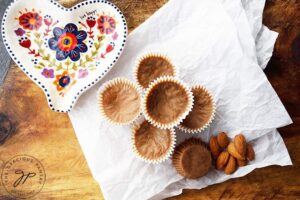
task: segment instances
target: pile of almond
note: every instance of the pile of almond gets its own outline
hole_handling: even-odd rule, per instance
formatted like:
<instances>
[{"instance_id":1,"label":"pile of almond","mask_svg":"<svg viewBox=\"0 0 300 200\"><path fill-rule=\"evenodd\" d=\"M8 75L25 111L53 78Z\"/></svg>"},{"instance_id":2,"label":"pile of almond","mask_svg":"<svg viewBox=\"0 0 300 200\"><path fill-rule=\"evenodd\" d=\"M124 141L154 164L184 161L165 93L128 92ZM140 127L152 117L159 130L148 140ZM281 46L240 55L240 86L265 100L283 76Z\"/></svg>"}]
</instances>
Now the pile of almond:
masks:
<instances>
[{"instance_id":1,"label":"pile of almond","mask_svg":"<svg viewBox=\"0 0 300 200\"><path fill-rule=\"evenodd\" d=\"M245 138L244 135L240 134L236 135L233 140L234 141L230 141L226 133L224 132L220 132L217 136L213 136L210 138L209 145L212 155L215 161L215 163L216 169L221 170L225 170L223 171L227 174L231 174L236 171L238 167L241 167L247 165L247 162L250 161L254 160L255 157L255 153L252 145L247 143Z\"/></svg>"}]
</instances>

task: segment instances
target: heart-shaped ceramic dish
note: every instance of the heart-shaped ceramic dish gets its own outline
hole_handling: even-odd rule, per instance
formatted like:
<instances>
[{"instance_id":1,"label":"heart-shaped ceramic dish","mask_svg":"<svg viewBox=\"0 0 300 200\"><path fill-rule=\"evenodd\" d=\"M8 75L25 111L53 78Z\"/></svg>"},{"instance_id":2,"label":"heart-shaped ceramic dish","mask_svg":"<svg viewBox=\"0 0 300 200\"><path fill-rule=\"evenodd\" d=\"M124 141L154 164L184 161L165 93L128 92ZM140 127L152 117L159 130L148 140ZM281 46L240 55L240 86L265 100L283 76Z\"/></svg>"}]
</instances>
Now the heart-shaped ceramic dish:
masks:
<instances>
[{"instance_id":1,"label":"heart-shaped ceramic dish","mask_svg":"<svg viewBox=\"0 0 300 200\"><path fill-rule=\"evenodd\" d=\"M127 27L125 18L119 9L113 3L103 0L90 0L82 2L71 8L66 8L52 0L15 0L7 9L4 15L2 23L2 33L3 41L10 55L17 65L37 84L42 88L47 98L49 107L53 110L59 112L67 112L71 110L79 96L86 90L99 81L113 66L120 56L125 45L127 33Z\"/></svg>"}]
</instances>

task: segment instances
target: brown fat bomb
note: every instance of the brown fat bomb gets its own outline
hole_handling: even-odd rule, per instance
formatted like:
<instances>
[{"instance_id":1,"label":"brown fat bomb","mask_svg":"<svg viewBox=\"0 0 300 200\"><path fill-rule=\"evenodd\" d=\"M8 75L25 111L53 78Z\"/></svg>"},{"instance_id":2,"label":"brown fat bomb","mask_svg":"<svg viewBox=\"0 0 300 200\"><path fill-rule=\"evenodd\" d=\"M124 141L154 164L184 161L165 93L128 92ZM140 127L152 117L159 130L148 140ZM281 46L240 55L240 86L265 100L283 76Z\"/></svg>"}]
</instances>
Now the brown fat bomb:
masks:
<instances>
[{"instance_id":1,"label":"brown fat bomb","mask_svg":"<svg viewBox=\"0 0 300 200\"><path fill-rule=\"evenodd\" d=\"M179 174L186 178L191 179L196 179L201 177L208 173L211 167L212 163L211 153L209 151L201 140L197 138L191 138L186 140L176 147L172 158L173 164Z\"/></svg>"},{"instance_id":2,"label":"brown fat bomb","mask_svg":"<svg viewBox=\"0 0 300 200\"><path fill-rule=\"evenodd\" d=\"M162 76L175 76L175 68L171 62L165 57L161 55L150 54L149 56L143 57L137 67L136 77L138 82L143 88L147 88L149 86L150 82Z\"/></svg>"},{"instance_id":3,"label":"brown fat bomb","mask_svg":"<svg viewBox=\"0 0 300 200\"><path fill-rule=\"evenodd\" d=\"M192 91L194 98L194 105L191 112L188 115L183 121L180 125L180 128L182 128L190 132L198 132L202 130L207 126L208 126L214 117L214 102L212 97L208 91L202 86L198 85L192 87Z\"/></svg>"},{"instance_id":4,"label":"brown fat bomb","mask_svg":"<svg viewBox=\"0 0 300 200\"><path fill-rule=\"evenodd\" d=\"M152 124L157 127L164 129L172 128L180 124L180 123L188 114L192 108L193 104L193 96L191 91L186 84L177 79L173 77L168 76L164 76L157 79L151 83L149 87L146 91L144 96L142 105L145 117Z\"/></svg>"},{"instance_id":5,"label":"brown fat bomb","mask_svg":"<svg viewBox=\"0 0 300 200\"><path fill-rule=\"evenodd\" d=\"M129 80L124 78L116 78L106 83L101 90L98 97L99 106L102 114L110 121L117 124L126 124L130 123L137 118L140 112L141 106L141 96L135 84Z\"/></svg>"},{"instance_id":6,"label":"brown fat bomb","mask_svg":"<svg viewBox=\"0 0 300 200\"><path fill-rule=\"evenodd\" d=\"M171 152L169 151L173 149L174 142L175 143L172 130L166 129L160 129L151 125L148 121L144 120L141 124L133 128L133 135L134 145L138 155L146 160L154 161L166 157L166 154L170 156Z\"/></svg>"}]
</instances>

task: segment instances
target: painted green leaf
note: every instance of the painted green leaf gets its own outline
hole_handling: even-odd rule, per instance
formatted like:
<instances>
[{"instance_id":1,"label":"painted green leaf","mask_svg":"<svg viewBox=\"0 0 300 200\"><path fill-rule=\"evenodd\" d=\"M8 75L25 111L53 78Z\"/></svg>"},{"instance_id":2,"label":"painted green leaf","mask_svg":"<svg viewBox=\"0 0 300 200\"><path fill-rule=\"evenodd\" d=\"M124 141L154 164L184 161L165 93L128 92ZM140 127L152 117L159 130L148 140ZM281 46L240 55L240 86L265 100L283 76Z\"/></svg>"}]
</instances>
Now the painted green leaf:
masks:
<instances>
[{"instance_id":1,"label":"painted green leaf","mask_svg":"<svg viewBox=\"0 0 300 200\"><path fill-rule=\"evenodd\" d=\"M36 39L34 39L34 42L37 44L39 44L39 41Z\"/></svg>"},{"instance_id":2,"label":"painted green leaf","mask_svg":"<svg viewBox=\"0 0 300 200\"><path fill-rule=\"evenodd\" d=\"M91 57L88 55L85 56L87 62L93 61L92 57Z\"/></svg>"},{"instance_id":3,"label":"painted green leaf","mask_svg":"<svg viewBox=\"0 0 300 200\"><path fill-rule=\"evenodd\" d=\"M33 32L33 33L36 38L40 38L41 36L42 35L38 32Z\"/></svg>"},{"instance_id":4,"label":"painted green leaf","mask_svg":"<svg viewBox=\"0 0 300 200\"><path fill-rule=\"evenodd\" d=\"M42 69L44 68L38 65L33 66L37 69Z\"/></svg>"},{"instance_id":5,"label":"painted green leaf","mask_svg":"<svg viewBox=\"0 0 300 200\"><path fill-rule=\"evenodd\" d=\"M93 57L95 57L97 55L97 51L91 51Z\"/></svg>"},{"instance_id":6,"label":"painted green leaf","mask_svg":"<svg viewBox=\"0 0 300 200\"><path fill-rule=\"evenodd\" d=\"M69 66L71 63L72 62L68 59L65 63L65 65Z\"/></svg>"},{"instance_id":7,"label":"painted green leaf","mask_svg":"<svg viewBox=\"0 0 300 200\"><path fill-rule=\"evenodd\" d=\"M45 67L45 64L41 62L39 62L39 66L40 65L44 67Z\"/></svg>"},{"instance_id":8,"label":"painted green leaf","mask_svg":"<svg viewBox=\"0 0 300 200\"><path fill-rule=\"evenodd\" d=\"M98 49L100 48L100 43L94 43L95 48Z\"/></svg>"},{"instance_id":9,"label":"painted green leaf","mask_svg":"<svg viewBox=\"0 0 300 200\"><path fill-rule=\"evenodd\" d=\"M78 67L74 62L72 68L74 71L77 71Z\"/></svg>"},{"instance_id":10,"label":"painted green leaf","mask_svg":"<svg viewBox=\"0 0 300 200\"><path fill-rule=\"evenodd\" d=\"M82 67L84 64L83 65L83 60L80 60L80 64L78 64Z\"/></svg>"},{"instance_id":11,"label":"painted green leaf","mask_svg":"<svg viewBox=\"0 0 300 200\"><path fill-rule=\"evenodd\" d=\"M103 41L105 39L105 35L102 35L98 36L98 41Z\"/></svg>"},{"instance_id":12,"label":"painted green leaf","mask_svg":"<svg viewBox=\"0 0 300 200\"><path fill-rule=\"evenodd\" d=\"M49 61L50 59L50 54L46 54L48 55L45 55L41 58L44 60ZM41 52L39 52L42 54L45 54Z\"/></svg>"},{"instance_id":13,"label":"painted green leaf","mask_svg":"<svg viewBox=\"0 0 300 200\"><path fill-rule=\"evenodd\" d=\"M64 69L62 67L62 63L60 63L56 68L57 71Z\"/></svg>"},{"instance_id":14,"label":"painted green leaf","mask_svg":"<svg viewBox=\"0 0 300 200\"><path fill-rule=\"evenodd\" d=\"M38 52L41 54L44 54L45 50L41 48L39 50L38 48Z\"/></svg>"}]
</instances>

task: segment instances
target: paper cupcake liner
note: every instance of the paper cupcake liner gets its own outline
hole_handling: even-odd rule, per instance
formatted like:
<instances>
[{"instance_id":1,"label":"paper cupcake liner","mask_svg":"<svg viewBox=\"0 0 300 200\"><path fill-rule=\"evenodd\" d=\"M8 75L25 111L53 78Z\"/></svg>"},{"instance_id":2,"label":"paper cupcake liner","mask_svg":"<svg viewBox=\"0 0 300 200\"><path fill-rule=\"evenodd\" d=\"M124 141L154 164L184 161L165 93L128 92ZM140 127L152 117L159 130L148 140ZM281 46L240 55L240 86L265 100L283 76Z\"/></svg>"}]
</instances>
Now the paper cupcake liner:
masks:
<instances>
[{"instance_id":1,"label":"paper cupcake liner","mask_svg":"<svg viewBox=\"0 0 300 200\"><path fill-rule=\"evenodd\" d=\"M215 117L216 108L216 104L212 94L203 86L199 85L195 85L191 87L191 90L196 89L201 89L205 91L209 96L211 101L212 101L213 106L212 110L212 114L210 118L207 122L206 124L199 128L194 129L186 127L180 124L178 127L180 130L186 133L194 134L196 133L200 133L210 126Z\"/></svg>"},{"instance_id":2,"label":"paper cupcake liner","mask_svg":"<svg viewBox=\"0 0 300 200\"><path fill-rule=\"evenodd\" d=\"M139 75L139 70L141 66L141 62L146 59L152 57L158 57L163 59L170 63L171 67L172 65L173 72L173 76L169 75L167 76L176 77L178 76L178 72L176 67L175 66L172 62L170 58L163 54L159 53L149 53L140 57L136 63L136 65L134 73L134 78L138 85L144 90L145 90L149 87L150 83L154 81L155 79L150 81L148 87L146 88L141 84L138 77ZM160 77L166 76L167 75L163 75L156 78L156 79Z\"/></svg>"},{"instance_id":3,"label":"paper cupcake liner","mask_svg":"<svg viewBox=\"0 0 300 200\"><path fill-rule=\"evenodd\" d=\"M145 162L153 164L158 164L165 161L166 160L171 157L172 153L173 154L176 142L176 136L175 131L172 127L172 129L167 129L170 131L171 143L169 148L164 155L161 156L155 159L151 159L144 156L138 151L135 141L136 141L136 131L140 128L141 124L145 121L145 118L143 117L139 117L139 119L135 121L136 122L132 125L131 132L131 144L133 151L137 157Z\"/></svg>"},{"instance_id":4,"label":"paper cupcake liner","mask_svg":"<svg viewBox=\"0 0 300 200\"><path fill-rule=\"evenodd\" d=\"M200 145L206 149L209 153L210 156L210 152L206 145L201 139L192 137L194 138L191 138L187 139L177 146L176 147L174 151L174 153L172 157L172 163L178 173L182 176L188 178L190 178L186 173L182 167L181 162L181 156L185 149L191 146L196 145ZM212 158L210 161L211 164L212 160Z\"/></svg>"},{"instance_id":5,"label":"paper cupcake liner","mask_svg":"<svg viewBox=\"0 0 300 200\"><path fill-rule=\"evenodd\" d=\"M138 85L131 81L127 79L122 77L118 77L118 78L113 79L103 84L98 91L98 95L97 96L98 100L98 104L100 111L100 113L104 118L106 120L112 124L119 125L127 125L133 123L140 115L141 117L142 109L142 104L141 106L142 99L141 90ZM109 88L119 84L123 84L127 85L135 90L139 95L140 100L139 107L139 112L130 120L123 122L119 122L112 119L105 113L105 111L103 103L103 95L105 91Z\"/></svg>"},{"instance_id":6,"label":"paper cupcake liner","mask_svg":"<svg viewBox=\"0 0 300 200\"><path fill-rule=\"evenodd\" d=\"M142 102L142 110L145 117L147 121L148 121L153 125L159 128L164 129L169 129L175 127L181 123L192 109L193 107L193 95L189 87L184 83L173 77L169 76L164 76L158 78L152 82L150 84L148 88L145 92ZM147 100L153 88L157 85L164 82L172 82L176 83L182 87L187 95L188 99L188 102L185 110L178 118L173 121L169 123L161 123L157 121L150 116L148 111L147 108Z\"/></svg>"}]
</instances>

